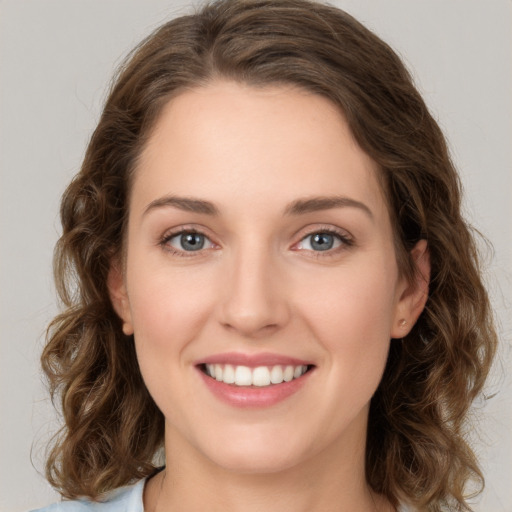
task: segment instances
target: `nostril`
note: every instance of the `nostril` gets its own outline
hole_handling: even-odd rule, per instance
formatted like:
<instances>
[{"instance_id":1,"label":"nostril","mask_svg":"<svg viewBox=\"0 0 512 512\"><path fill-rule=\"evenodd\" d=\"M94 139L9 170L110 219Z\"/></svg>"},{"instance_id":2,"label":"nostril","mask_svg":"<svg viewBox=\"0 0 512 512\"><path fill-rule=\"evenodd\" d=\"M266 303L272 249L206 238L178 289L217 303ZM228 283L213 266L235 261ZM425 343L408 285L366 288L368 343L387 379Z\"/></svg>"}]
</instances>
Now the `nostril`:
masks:
<instances>
[{"instance_id":1,"label":"nostril","mask_svg":"<svg viewBox=\"0 0 512 512\"><path fill-rule=\"evenodd\" d=\"M269 323L265 324L262 322L255 321L251 318L246 320L241 320L237 322L224 322L223 325L227 330L239 333L246 337L253 338L258 338L267 336L279 329L279 324L275 323Z\"/></svg>"}]
</instances>

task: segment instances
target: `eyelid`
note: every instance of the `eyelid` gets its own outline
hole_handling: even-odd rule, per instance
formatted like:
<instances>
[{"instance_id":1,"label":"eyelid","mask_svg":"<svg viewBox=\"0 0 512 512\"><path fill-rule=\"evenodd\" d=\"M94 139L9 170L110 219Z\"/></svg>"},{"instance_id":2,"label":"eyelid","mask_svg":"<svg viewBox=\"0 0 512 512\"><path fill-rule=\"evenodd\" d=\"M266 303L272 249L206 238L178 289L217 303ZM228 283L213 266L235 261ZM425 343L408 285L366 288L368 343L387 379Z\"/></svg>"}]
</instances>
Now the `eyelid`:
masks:
<instances>
[{"instance_id":1,"label":"eyelid","mask_svg":"<svg viewBox=\"0 0 512 512\"><path fill-rule=\"evenodd\" d=\"M218 245L207 232L207 230L201 226L193 225L182 225L177 227L166 230L162 236L158 240L158 245L162 247L162 249L172 254L185 257L189 257L198 256L205 253L204 252L218 247ZM178 236L191 233L192 234L198 234L204 236L210 243L214 247L208 247L199 249L196 251L187 251L179 249L168 244L170 240Z\"/></svg>"},{"instance_id":2,"label":"eyelid","mask_svg":"<svg viewBox=\"0 0 512 512\"><path fill-rule=\"evenodd\" d=\"M354 237L346 230L329 224L318 224L316 225L309 225L299 230L294 237L299 239L291 245L291 249L297 251L302 251L312 253L317 257L328 257L334 255L355 245ZM209 250L221 248L220 246L209 233L208 229L200 225L194 224L192 225L181 225L173 228L167 229L157 242L162 248L172 254L188 257L199 256ZM210 242L213 247L202 248L196 251L187 251L178 249L169 245L168 241L175 237L186 233L196 233L202 235ZM309 249L300 249L296 247L308 237L319 233L324 233L332 235L338 238L341 242L340 246L322 251L316 251Z\"/></svg>"},{"instance_id":3,"label":"eyelid","mask_svg":"<svg viewBox=\"0 0 512 512\"><path fill-rule=\"evenodd\" d=\"M315 256L319 256L323 255L328 256L353 246L355 243L354 238L347 230L331 225L317 225L311 226L311 225L300 230L297 234L299 240L292 245L292 250L300 250L307 251L311 253L315 253ZM309 237L320 233L324 233L332 235L336 237L341 241L341 245L335 248L324 251L315 251L307 249L300 249L296 248L302 241Z\"/></svg>"}]
</instances>

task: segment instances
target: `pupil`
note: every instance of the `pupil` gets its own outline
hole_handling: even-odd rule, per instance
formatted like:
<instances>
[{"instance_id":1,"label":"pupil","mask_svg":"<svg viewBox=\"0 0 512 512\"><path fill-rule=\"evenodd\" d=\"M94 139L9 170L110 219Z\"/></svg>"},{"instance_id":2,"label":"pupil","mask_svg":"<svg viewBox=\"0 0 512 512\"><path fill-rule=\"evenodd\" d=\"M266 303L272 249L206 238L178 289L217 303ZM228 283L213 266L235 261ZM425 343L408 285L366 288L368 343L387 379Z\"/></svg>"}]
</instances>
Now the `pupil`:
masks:
<instances>
[{"instance_id":1,"label":"pupil","mask_svg":"<svg viewBox=\"0 0 512 512\"><path fill-rule=\"evenodd\" d=\"M202 249L204 245L204 236L200 234L196 233L189 233L181 236L181 244L184 249L190 251L196 251Z\"/></svg>"},{"instance_id":2,"label":"pupil","mask_svg":"<svg viewBox=\"0 0 512 512\"><path fill-rule=\"evenodd\" d=\"M323 251L331 249L334 243L333 235L326 233L316 233L312 238L311 247L316 250Z\"/></svg>"}]
</instances>

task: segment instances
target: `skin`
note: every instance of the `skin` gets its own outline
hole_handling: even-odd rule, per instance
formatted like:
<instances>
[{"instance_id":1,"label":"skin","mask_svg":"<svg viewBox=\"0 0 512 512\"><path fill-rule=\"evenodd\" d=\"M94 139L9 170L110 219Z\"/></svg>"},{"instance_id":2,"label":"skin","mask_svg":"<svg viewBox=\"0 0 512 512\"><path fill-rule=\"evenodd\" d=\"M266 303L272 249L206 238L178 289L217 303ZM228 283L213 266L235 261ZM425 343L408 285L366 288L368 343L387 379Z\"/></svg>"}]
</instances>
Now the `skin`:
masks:
<instances>
[{"instance_id":1,"label":"skin","mask_svg":"<svg viewBox=\"0 0 512 512\"><path fill-rule=\"evenodd\" d=\"M391 339L405 336L423 309L426 298L429 266L425 242L419 242L411 254L420 270L413 284L402 278L397 266L390 218L378 180L376 164L357 146L342 115L328 100L293 87L256 88L222 81L185 92L168 102L143 152L132 188L124 265L113 263L109 279L110 296L128 334L134 334L141 371L150 392L165 417L167 469L148 482L144 496L146 510L210 510L379 511L394 510L383 498L370 492L364 477L365 442L369 402L381 379ZM268 352L306 360L315 366L298 392L271 407L244 409L220 401L208 390L195 364L204 357L232 351L248 354ZM310 211L288 212L296 200L333 196L345 198L345 204ZM203 250L185 252L175 231L196 229L208 237ZM187 211L166 199L169 195L209 201L218 213ZM326 251L313 250L310 234L336 231L334 247Z\"/></svg>"}]
</instances>

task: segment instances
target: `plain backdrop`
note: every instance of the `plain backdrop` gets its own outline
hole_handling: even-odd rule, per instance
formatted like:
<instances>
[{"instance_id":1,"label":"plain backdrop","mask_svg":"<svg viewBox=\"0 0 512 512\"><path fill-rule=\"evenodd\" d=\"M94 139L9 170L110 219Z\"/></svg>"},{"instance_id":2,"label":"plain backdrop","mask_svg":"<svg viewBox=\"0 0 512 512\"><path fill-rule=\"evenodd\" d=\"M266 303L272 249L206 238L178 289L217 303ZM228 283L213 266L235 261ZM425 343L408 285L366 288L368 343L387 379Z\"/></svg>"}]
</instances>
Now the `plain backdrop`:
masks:
<instances>
[{"instance_id":1,"label":"plain backdrop","mask_svg":"<svg viewBox=\"0 0 512 512\"><path fill-rule=\"evenodd\" d=\"M58 499L41 475L45 445L57 423L42 381L38 363L46 325L57 310L51 274L52 251L60 230L58 219L59 198L66 184L79 168L87 141L96 123L111 75L125 53L162 21L188 11L187 2L147 0L0 0L0 419L0 512L20 512ZM465 210L471 222L491 240L495 252L486 259L486 277L497 313L502 344L488 392L495 397L477 404L480 425L477 447L487 475L487 490L474 509L480 512L512 512L512 397L511 374L512 232L512 71L512 2L506 0L341 0L332 3L346 9L387 41L404 58L426 100L447 135L451 150L465 185Z\"/></svg>"}]
</instances>

